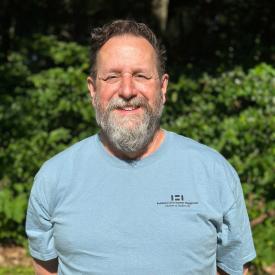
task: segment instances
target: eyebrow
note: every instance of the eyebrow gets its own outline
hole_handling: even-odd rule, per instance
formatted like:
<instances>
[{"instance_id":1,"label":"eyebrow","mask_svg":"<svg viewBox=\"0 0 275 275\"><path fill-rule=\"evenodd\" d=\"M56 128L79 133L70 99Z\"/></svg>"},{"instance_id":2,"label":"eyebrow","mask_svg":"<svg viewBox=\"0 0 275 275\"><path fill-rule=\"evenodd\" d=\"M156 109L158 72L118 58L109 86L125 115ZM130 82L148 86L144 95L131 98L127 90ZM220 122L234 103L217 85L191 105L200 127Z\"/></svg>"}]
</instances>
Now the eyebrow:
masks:
<instances>
[{"instance_id":1,"label":"eyebrow","mask_svg":"<svg viewBox=\"0 0 275 275\"><path fill-rule=\"evenodd\" d=\"M121 73L122 71L123 70L115 67L113 69L112 67L106 70L103 70L103 73ZM138 67L134 69L132 73L145 72L149 72L147 73L151 72L150 68L148 71L148 68L140 67Z\"/></svg>"}]
</instances>

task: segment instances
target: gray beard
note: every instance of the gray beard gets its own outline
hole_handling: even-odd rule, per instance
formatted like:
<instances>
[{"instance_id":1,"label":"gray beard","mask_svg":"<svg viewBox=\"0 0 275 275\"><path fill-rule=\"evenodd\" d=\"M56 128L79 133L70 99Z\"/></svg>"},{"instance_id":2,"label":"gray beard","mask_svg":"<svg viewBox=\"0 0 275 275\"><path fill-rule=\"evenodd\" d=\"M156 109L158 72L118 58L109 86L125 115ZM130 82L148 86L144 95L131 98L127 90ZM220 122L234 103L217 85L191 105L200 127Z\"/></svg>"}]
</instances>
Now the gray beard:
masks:
<instances>
[{"instance_id":1,"label":"gray beard","mask_svg":"<svg viewBox=\"0 0 275 275\"><path fill-rule=\"evenodd\" d=\"M119 151L126 153L133 153L145 150L154 137L154 135L160 126L160 120L163 108L161 92L153 109L149 104L146 99L135 97L128 101L121 98L115 98L110 101L105 111L99 103L99 100L96 95L95 102L96 120L104 135L111 144L115 148ZM132 115L123 117L118 115L113 112L115 109L124 107L126 106L142 107L144 111L144 115Z\"/></svg>"}]
</instances>

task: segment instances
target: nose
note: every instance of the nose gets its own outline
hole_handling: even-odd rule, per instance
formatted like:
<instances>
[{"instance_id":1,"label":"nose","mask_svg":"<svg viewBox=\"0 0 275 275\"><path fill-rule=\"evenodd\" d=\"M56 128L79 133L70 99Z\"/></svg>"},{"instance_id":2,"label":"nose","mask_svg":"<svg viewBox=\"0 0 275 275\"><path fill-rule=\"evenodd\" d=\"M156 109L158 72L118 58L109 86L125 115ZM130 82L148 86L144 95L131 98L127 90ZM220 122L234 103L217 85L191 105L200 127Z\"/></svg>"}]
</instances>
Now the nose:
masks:
<instances>
[{"instance_id":1,"label":"nose","mask_svg":"<svg viewBox=\"0 0 275 275\"><path fill-rule=\"evenodd\" d=\"M137 95L137 91L135 87L133 82L133 78L131 74L125 74L122 76L121 83L121 84L119 88L118 95L123 98L128 100L136 96Z\"/></svg>"}]
</instances>

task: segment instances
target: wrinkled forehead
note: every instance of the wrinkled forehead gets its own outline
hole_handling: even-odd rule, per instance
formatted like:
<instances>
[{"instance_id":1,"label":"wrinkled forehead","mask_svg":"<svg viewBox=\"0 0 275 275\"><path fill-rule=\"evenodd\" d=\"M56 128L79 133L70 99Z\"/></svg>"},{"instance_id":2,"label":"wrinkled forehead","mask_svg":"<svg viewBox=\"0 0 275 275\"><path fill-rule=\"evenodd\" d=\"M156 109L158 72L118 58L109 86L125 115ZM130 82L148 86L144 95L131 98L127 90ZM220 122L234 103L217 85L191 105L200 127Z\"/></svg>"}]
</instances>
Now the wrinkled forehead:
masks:
<instances>
[{"instance_id":1,"label":"wrinkled forehead","mask_svg":"<svg viewBox=\"0 0 275 275\"><path fill-rule=\"evenodd\" d=\"M137 66L146 68L157 69L157 56L155 50L148 40L140 36L128 35L122 35L120 36L115 36L109 39L100 49L97 55L96 62L96 66L98 70L105 69L109 67L125 68L129 67L133 67Z\"/></svg>"}]
</instances>

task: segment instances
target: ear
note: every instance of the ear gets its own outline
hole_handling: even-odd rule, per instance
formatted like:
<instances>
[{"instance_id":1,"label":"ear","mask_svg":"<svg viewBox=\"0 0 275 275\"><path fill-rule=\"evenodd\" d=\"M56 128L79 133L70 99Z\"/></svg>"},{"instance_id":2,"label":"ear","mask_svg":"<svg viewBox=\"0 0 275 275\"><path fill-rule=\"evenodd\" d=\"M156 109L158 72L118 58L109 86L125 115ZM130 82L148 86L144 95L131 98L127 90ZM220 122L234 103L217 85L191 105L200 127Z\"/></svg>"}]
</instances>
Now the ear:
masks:
<instances>
[{"instance_id":1,"label":"ear","mask_svg":"<svg viewBox=\"0 0 275 275\"><path fill-rule=\"evenodd\" d=\"M161 79L161 90L163 101L163 105L166 101L166 96L168 84L169 76L168 74L164 74Z\"/></svg>"},{"instance_id":2,"label":"ear","mask_svg":"<svg viewBox=\"0 0 275 275\"><path fill-rule=\"evenodd\" d=\"M91 98L93 106L95 105L94 99L95 99L96 88L95 81L90 75L87 79L87 85Z\"/></svg>"}]
</instances>

